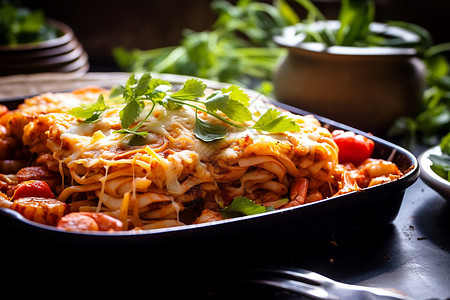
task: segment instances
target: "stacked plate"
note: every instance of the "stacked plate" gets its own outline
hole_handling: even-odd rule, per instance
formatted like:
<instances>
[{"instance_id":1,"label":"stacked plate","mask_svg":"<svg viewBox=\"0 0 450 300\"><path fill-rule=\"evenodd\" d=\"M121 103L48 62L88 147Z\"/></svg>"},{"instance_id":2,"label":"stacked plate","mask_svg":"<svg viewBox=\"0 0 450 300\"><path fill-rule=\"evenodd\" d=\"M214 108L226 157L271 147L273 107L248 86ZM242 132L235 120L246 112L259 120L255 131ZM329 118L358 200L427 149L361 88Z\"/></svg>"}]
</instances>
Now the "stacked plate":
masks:
<instances>
[{"instance_id":1,"label":"stacked plate","mask_svg":"<svg viewBox=\"0 0 450 300\"><path fill-rule=\"evenodd\" d=\"M12 46L0 46L0 76L20 74L29 74L49 72L60 72L64 73L75 72L87 72L89 68L88 57L82 46L77 39L70 27L60 22L51 19L50 22L57 26L61 30L61 35L57 38L36 43L24 44Z\"/></svg>"}]
</instances>

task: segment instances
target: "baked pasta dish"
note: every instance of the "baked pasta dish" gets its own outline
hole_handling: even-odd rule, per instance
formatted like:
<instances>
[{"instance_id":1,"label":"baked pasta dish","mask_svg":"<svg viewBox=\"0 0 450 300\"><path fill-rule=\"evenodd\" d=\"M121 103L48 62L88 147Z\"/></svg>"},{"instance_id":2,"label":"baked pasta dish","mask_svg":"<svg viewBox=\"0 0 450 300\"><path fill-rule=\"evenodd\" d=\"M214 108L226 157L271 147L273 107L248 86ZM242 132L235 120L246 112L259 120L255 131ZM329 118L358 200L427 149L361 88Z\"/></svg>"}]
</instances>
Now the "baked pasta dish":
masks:
<instances>
[{"instance_id":1,"label":"baked pasta dish","mask_svg":"<svg viewBox=\"0 0 450 300\"><path fill-rule=\"evenodd\" d=\"M374 144L371 140L351 132L335 131L331 132L312 116L297 115L250 97L245 91L234 85L218 90L209 89L200 79L188 79L184 84L174 85L146 74L137 79L134 73L124 85L109 89L89 87L64 93L46 93L27 99L13 111L2 106L0 114L0 206L15 210L32 221L71 231L109 231L144 230L202 223L302 205L397 179L404 174L390 161L370 158Z\"/></svg>"}]
</instances>

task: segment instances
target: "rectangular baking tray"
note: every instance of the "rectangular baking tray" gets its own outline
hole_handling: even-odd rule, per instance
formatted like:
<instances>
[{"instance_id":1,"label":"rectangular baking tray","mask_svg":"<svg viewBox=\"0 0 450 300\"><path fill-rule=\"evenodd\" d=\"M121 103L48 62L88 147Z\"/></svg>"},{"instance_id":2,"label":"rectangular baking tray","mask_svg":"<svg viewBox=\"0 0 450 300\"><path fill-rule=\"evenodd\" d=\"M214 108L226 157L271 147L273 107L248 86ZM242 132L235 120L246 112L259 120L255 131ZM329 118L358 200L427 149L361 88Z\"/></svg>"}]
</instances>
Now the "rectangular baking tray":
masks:
<instances>
[{"instance_id":1,"label":"rectangular baking tray","mask_svg":"<svg viewBox=\"0 0 450 300\"><path fill-rule=\"evenodd\" d=\"M370 138L376 143L372 158L391 159L399 167L401 171L406 172L405 176L395 181L300 206L268 212L263 214L234 218L216 222L152 230L113 232L83 233L62 231L50 226L43 225L23 218L20 214L10 209L0 208L0 218L14 228L35 237L52 240L60 243L78 245L96 245L100 246L106 243L110 246L167 246L191 244L195 241L211 242L219 240L223 242L243 239L250 235L254 238L260 236L265 239L285 236L297 239L302 239L306 242L313 243L332 239L337 235L352 235L368 229L372 229L391 224L395 219L400 209L405 192L418 178L419 174L418 162L415 156L407 150L388 141L343 124L288 105L265 98L265 101L300 115L312 114L325 126L331 130L335 129L350 130ZM1 103L12 109L24 99L12 99Z\"/></svg>"}]
</instances>

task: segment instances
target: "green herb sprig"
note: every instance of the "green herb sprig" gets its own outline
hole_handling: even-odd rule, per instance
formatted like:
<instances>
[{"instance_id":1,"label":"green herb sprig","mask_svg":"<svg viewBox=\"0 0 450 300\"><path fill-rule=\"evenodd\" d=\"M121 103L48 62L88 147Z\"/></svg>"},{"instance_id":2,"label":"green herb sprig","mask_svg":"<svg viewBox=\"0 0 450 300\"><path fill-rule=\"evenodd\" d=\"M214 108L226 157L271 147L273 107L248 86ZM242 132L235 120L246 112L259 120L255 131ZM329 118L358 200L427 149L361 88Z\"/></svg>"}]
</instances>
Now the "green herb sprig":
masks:
<instances>
[{"instance_id":1,"label":"green herb sprig","mask_svg":"<svg viewBox=\"0 0 450 300\"><path fill-rule=\"evenodd\" d=\"M266 206L255 203L254 201L244 196L239 196L234 198L230 205L224 207L218 210L225 218L233 218L242 216L246 216L259 214L275 210L274 206ZM279 204L285 204L289 201L286 197L282 199L278 200Z\"/></svg>"},{"instance_id":2,"label":"green herb sprig","mask_svg":"<svg viewBox=\"0 0 450 300\"><path fill-rule=\"evenodd\" d=\"M227 218L233 218L241 216L258 214L273 210L273 208L269 207L264 207L266 206L256 204L256 203L246 197L241 196L234 198L230 205L223 208L218 211Z\"/></svg>"},{"instance_id":3,"label":"green herb sprig","mask_svg":"<svg viewBox=\"0 0 450 300\"><path fill-rule=\"evenodd\" d=\"M205 91L207 87L201 80L193 78L187 79L179 90L172 92L172 85L168 82L157 78L153 78L150 73L144 73L138 80L133 73L127 81L125 85L113 88L110 94L110 101L115 105L108 105L102 93L94 104L69 109L68 113L80 119L86 123L98 122L104 112L114 107L122 107L119 113L122 129L116 130L115 133L126 134L132 134L138 136L146 136L148 132L141 130L145 122L152 114L156 105L161 105L170 110L176 110L183 106L188 106L194 108L196 112L196 119L194 127L194 133L196 137L205 142L210 142L224 138L231 128L244 129L248 128L273 133L289 131L298 131L301 127L287 116L281 115L281 111L274 109L267 110L252 127L246 123L252 119L252 114L249 108L250 98L242 89L235 85L230 86L214 92L205 99ZM205 113L227 124L222 126L219 122L213 124L198 117L198 111ZM147 114L138 122L147 106L151 107Z\"/></svg>"}]
</instances>

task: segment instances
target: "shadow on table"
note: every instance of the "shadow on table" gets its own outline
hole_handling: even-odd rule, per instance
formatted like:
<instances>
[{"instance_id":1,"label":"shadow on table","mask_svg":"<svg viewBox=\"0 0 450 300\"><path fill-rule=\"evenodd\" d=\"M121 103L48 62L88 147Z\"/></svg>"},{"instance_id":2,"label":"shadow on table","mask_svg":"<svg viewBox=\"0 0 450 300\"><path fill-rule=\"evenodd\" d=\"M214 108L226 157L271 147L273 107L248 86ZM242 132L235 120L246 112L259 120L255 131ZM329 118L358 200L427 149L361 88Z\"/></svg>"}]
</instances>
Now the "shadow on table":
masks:
<instances>
[{"instance_id":1,"label":"shadow on table","mask_svg":"<svg viewBox=\"0 0 450 300\"><path fill-rule=\"evenodd\" d=\"M438 195L434 197L430 197L415 210L412 219L412 224L418 236L417 238L421 240L426 240L434 244L443 250L450 252L450 203Z\"/></svg>"}]
</instances>

